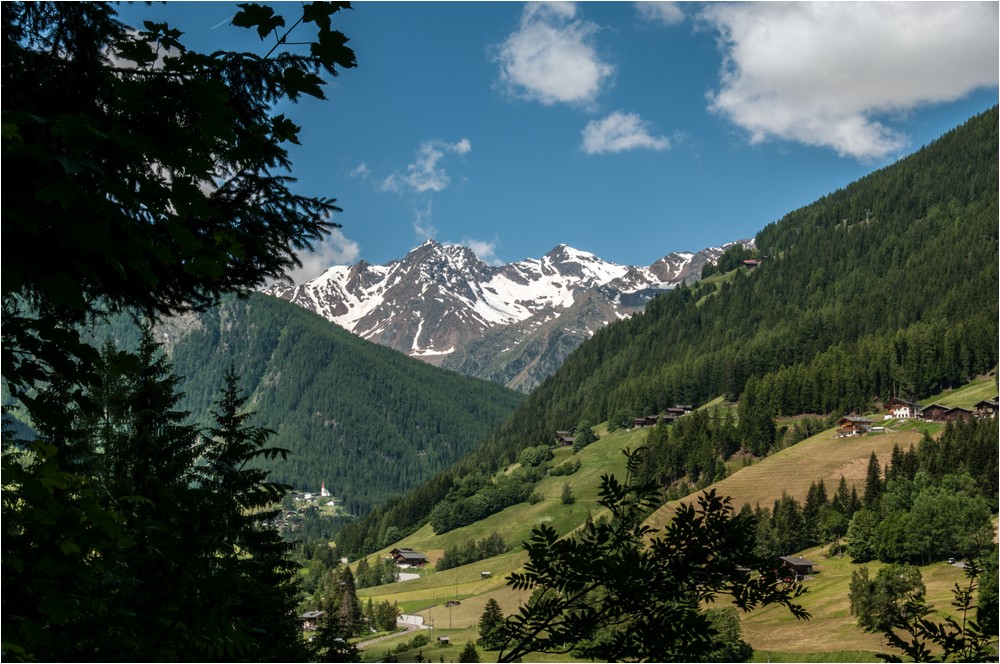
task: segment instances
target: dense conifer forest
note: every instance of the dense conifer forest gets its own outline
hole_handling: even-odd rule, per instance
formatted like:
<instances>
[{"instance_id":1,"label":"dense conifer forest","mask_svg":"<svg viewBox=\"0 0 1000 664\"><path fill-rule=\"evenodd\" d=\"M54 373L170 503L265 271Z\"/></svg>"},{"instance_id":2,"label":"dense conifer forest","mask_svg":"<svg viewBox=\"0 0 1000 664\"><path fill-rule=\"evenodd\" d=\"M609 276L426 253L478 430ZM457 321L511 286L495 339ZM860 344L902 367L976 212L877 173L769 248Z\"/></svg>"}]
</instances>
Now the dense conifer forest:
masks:
<instances>
[{"instance_id":1,"label":"dense conifer forest","mask_svg":"<svg viewBox=\"0 0 1000 664\"><path fill-rule=\"evenodd\" d=\"M276 298L255 294L247 298L226 297L222 304L181 324L177 321L168 326L177 337L170 346L170 357L184 397L180 405L202 420L228 366L234 366L250 396L260 424L277 432L275 443L292 451L287 459L268 464L272 479L306 490L318 491L322 482L354 514L364 514L373 506L412 489L464 455L514 410L524 396L498 385L439 369L359 338L305 309ZM115 325L115 336L126 344L135 333L132 325Z\"/></svg>"},{"instance_id":2,"label":"dense conifer forest","mask_svg":"<svg viewBox=\"0 0 1000 664\"><path fill-rule=\"evenodd\" d=\"M337 544L351 555L389 543L402 532L416 528L462 476L477 472L489 473L517 459L520 449L549 442L555 432L584 422L617 421L658 412L677 403L702 404L720 395L740 403L738 442L757 454L766 454L776 441L773 416L802 413L836 415L868 409L896 395L916 400L996 367L998 328L998 113L994 107L911 155L766 226L756 237L758 267L741 267L653 299L642 314L603 328L569 357L558 373L547 379L477 450L405 498L395 500L342 531Z\"/></svg>"}]
</instances>

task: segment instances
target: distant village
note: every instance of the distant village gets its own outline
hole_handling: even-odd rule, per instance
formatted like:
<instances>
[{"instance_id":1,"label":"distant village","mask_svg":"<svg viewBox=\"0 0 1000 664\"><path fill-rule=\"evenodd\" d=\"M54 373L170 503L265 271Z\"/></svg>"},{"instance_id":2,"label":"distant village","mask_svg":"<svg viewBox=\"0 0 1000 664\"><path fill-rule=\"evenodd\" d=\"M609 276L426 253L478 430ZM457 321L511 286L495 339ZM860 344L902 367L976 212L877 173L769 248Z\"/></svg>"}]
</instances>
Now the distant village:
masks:
<instances>
[{"instance_id":1,"label":"distant village","mask_svg":"<svg viewBox=\"0 0 1000 664\"><path fill-rule=\"evenodd\" d=\"M333 496L323 481L319 491L315 493L307 491L295 490L286 495L282 501L282 510L275 521L279 531L286 535L301 529L308 520L341 516L348 516L343 506L343 500Z\"/></svg>"}]
</instances>

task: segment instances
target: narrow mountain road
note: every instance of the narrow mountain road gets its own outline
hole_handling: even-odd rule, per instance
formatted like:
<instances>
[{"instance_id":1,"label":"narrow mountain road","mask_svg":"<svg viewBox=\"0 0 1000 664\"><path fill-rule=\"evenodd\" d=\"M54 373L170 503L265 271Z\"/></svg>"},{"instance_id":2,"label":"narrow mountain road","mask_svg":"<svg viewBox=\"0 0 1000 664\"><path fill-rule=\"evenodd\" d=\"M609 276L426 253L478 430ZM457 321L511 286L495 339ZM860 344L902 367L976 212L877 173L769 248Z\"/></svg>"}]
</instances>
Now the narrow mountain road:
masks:
<instances>
[{"instance_id":1,"label":"narrow mountain road","mask_svg":"<svg viewBox=\"0 0 1000 664\"><path fill-rule=\"evenodd\" d=\"M381 636L367 641L359 642L356 646L359 650L363 650L370 646L386 640L395 638L399 636L407 634L420 628L415 625L411 624L397 623L397 627L402 627L403 631L398 631L391 634Z\"/></svg>"}]
</instances>

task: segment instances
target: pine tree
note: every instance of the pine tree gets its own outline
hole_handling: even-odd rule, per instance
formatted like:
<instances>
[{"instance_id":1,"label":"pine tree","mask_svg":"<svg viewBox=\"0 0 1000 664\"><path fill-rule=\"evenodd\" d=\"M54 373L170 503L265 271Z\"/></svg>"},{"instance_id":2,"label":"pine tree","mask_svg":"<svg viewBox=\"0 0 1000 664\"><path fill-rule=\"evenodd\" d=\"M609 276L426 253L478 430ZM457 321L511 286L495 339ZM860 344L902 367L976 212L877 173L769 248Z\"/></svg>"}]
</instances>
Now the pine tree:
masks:
<instances>
[{"instance_id":1,"label":"pine tree","mask_svg":"<svg viewBox=\"0 0 1000 664\"><path fill-rule=\"evenodd\" d=\"M363 623L363 613L359 598L357 596L354 577L348 565L341 565L330 573L325 594L324 611L336 613L339 617L340 627L350 636L355 636L359 634Z\"/></svg>"},{"instance_id":2,"label":"pine tree","mask_svg":"<svg viewBox=\"0 0 1000 664\"><path fill-rule=\"evenodd\" d=\"M298 567L291 558L292 545L283 540L273 524L278 512L277 505L290 487L268 481L268 472L257 465L259 459L284 455L288 450L266 445L274 431L249 424L254 414L245 410L247 399L240 388L235 370L231 366L224 376L224 384L212 413L215 421L205 434L204 464L200 469L202 492L207 491L210 499L203 504L207 511L202 522L211 528L216 538L215 564L219 569L218 606L228 606L234 623L253 643L252 657L262 659L287 659L304 656L300 626L295 616L298 588Z\"/></svg>"},{"instance_id":3,"label":"pine tree","mask_svg":"<svg viewBox=\"0 0 1000 664\"><path fill-rule=\"evenodd\" d=\"M478 632L480 636L478 642L481 647L488 650L494 650L500 648L503 643L503 639L501 631L500 631L504 621L504 616L498 602L494 598L490 598L487 602L478 624Z\"/></svg>"},{"instance_id":4,"label":"pine tree","mask_svg":"<svg viewBox=\"0 0 1000 664\"><path fill-rule=\"evenodd\" d=\"M459 656L459 662L466 663L471 663L475 664L481 661L479 654L474 641L468 641Z\"/></svg>"},{"instance_id":5,"label":"pine tree","mask_svg":"<svg viewBox=\"0 0 1000 664\"><path fill-rule=\"evenodd\" d=\"M820 515L828 505L828 500L824 483L822 478L818 483L814 482L810 485L802 511L805 542L806 546L812 546L820 543Z\"/></svg>"},{"instance_id":6,"label":"pine tree","mask_svg":"<svg viewBox=\"0 0 1000 664\"><path fill-rule=\"evenodd\" d=\"M298 623L294 616L297 570L272 523L274 511L267 508L283 489L266 481L266 473L251 466L254 459L269 452L264 448L269 432L249 426L231 373L218 403L216 425L200 438L195 427L183 423L186 414L177 409L176 378L146 329L135 354L121 352L106 344L97 373L100 380L86 397L94 408L69 408L65 418L51 418L40 434L74 454L73 475L86 481L62 479L73 493L60 498L63 512L78 522L73 528L61 527L60 541L71 535L80 547L69 551L73 564L49 569L50 579L20 574L25 589L36 597L24 598L21 611L43 626L48 618L27 608L34 604L54 609L61 601L47 595L52 580L59 596L72 604L73 621L62 619L43 642L28 642L31 653L45 659L65 659L68 652L87 659L123 660L300 659L305 655ZM16 562L19 552L17 539L5 538L5 552ZM35 491L15 512L23 514L39 496ZM43 568L49 565L37 543L30 545ZM26 536L46 538L44 529ZM16 496L21 486L11 485Z\"/></svg>"},{"instance_id":7,"label":"pine tree","mask_svg":"<svg viewBox=\"0 0 1000 664\"><path fill-rule=\"evenodd\" d=\"M881 496L884 491L884 484L881 475L881 468L876 455L872 452L868 465L866 477L865 489L862 502L865 509L873 510L877 510Z\"/></svg>"},{"instance_id":8,"label":"pine tree","mask_svg":"<svg viewBox=\"0 0 1000 664\"><path fill-rule=\"evenodd\" d=\"M311 645L315 661L322 662L361 662L361 656L356 646L348 641L351 635L349 631L345 626L337 610L327 610L319 623L318 628Z\"/></svg>"},{"instance_id":9,"label":"pine tree","mask_svg":"<svg viewBox=\"0 0 1000 664\"><path fill-rule=\"evenodd\" d=\"M369 565L367 558L362 557L357 566L356 575L357 587L364 588L376 585L381 581L376 579L372 577L377 575L378 566L374 571Z\"/></svg>"}]
</instances>

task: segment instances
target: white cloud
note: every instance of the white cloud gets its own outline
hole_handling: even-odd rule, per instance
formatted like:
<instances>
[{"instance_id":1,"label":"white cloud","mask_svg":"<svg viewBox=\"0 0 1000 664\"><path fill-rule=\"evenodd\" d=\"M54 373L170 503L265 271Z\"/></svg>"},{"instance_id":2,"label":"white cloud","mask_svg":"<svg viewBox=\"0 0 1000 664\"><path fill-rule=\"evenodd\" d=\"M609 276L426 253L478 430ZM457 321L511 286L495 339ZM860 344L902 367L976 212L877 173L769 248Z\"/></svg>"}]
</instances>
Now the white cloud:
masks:
<instances>
[{"instance_id":1,"label":"white cloud","mask_svg":"<svg viewBox=\"0 0 1000 664\"><path fill-rule=\"evenodd\" d=\"M588 123L581 133L583 137L582 150L588 154L600 154L638 149L665 150L671 145L666 137L651 135L648 122L642 120L638 114L615 111L602 120L595 120Z\"/></svg>"},{"instance_id":2,"label":"white cloud","mask_svg":"<svg viewBox=\"0 0 1000 664\"><path fill-rule=\"evenodd\" d=\"M468 154L472 148L469 139L463 138L454 144L437 139L420 144L415 161L407 166L405 174L393 174L383 179L379 186L380 190L399 192L407 188L419 193L441 191L449 185L450 179L445 170L438 164L447 153L462 155Z\"/></svg>"},{"instance_id":3,"label":"white cloud","mask_svg":"<svg viewBox=\"0 0 1000 664\"><path fill-rule=\"evenodd\" d=\"M683 22L685 15L679 2L644 2L635 2L637 11L641 19L648 22L661 23L665 25L672 25Z\"/></svg>"},{"instance_id":4,"label":"white cloud","mask_svg":"<svg viewBox=\"0 0 1000 664\"><path fill-rule=\"evenodd\" d=\"M414 231L420 241L432 240L436 238L438 230L431 222L432 212L432 203L428 200L424 210L414 209L415 219L413 225Z\"/></svg>"},{"instance_id":5,"label":"white cloud","mask_svg":"<svg viewBox=\"0 0 1000 664\"><path fill-rule=\"evenodd\" d=\"M358 243L346 237L341 230L336 228L331 230L323 243L315 247L313 251L298 255L303 267L287 272L288 277L296 284L301 284L321 274L329 268L335 265L354 264L360 256L360 248Z\"/></svg>"},{"instance_id":6,"label":"white cloud","mask_svg":"<svg viewBox=\"0 0 1000 664\"><path fill-rule=\"evenodd\" d=\"M978 87L998 85L998 7L997 3L931 2L898 3L882 2L783 3L708 3L701 12L701 19L719 31L724 58L720 90L709 95L710 108L749 132L752 144L775 138L835 149L839 154L865 160L887 158L906 146L908 139L876 118L905 112L921 105L956 100Z\"/></svg>"},{"instance_id":7,"label":"white cloud","mask_svg":"<svg viewBox=\"0 0 1000 664\"><path fill-rule=\"evenodd\" d=\"M499 266L505 264L496 254L498 239L488 241L469 239L465 239L460 243L467 247L475 253L477 257L485 263L492 266Z\"/></svg>"},{"instance_id":8,"label":"white cloud","mask_svg":"<svg viewBox=\"0 0 1000 664\"><path fill-rule=\"evenodd\" d=\"M350 171L349 176L353 178L354 177L359 177L362 179L366 179L370 175L370 171L368 167L365 163L360 163L356 168Z\"/></svg>"},{"instance_id":9,"label":"white cloud","mask_svg":"<svg viewBox=\"0 0 1000 664\"><path fill-rule=\"evenodd\" d=\"M519 26L498 48L496 59L500 64L500 83L511 93L547 105L559 103L591 104L615 71L613 66L601 60L593 44L593 35L600 29L596 24L576 18L576 7L574 3L555 2L551 3L529 3L525 6Z\"/></svg>"}]
</instances>

